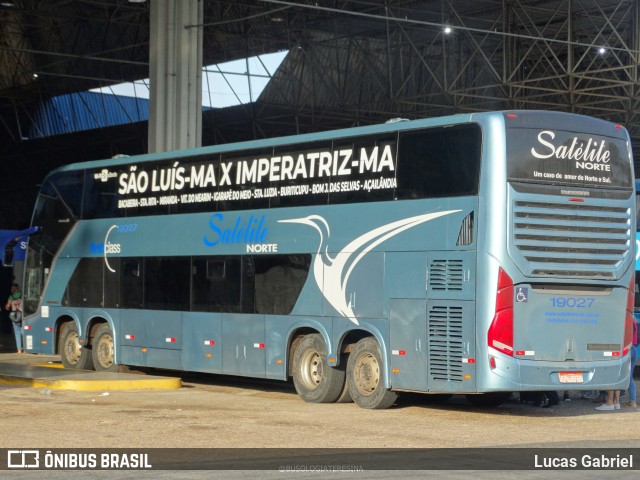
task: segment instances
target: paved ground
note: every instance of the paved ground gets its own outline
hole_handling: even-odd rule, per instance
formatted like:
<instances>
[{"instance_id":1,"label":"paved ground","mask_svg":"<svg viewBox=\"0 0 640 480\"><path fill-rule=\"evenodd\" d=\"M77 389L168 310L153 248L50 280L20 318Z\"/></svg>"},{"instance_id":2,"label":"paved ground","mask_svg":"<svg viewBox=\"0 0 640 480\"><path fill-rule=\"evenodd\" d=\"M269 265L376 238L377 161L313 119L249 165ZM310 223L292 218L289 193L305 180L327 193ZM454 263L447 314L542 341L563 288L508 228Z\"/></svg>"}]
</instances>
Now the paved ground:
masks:
<instances>
[{"instance_id":1,"label":"paved ground","mask_svg":"<svg viewBox=\"0 0 640 480\"><path fill-rule=\"evenodd\" d=\"M614 412L596 412L594 402L580 399L579 392L571 392L571 401L549 408L540 408L513 400L498 408L482 409L471 406L463 396L456 396L445 403L434 403L425 395L403 395L395 408L381 411L362 410L353 404L308 404L299 399L290 383L210 375L183 376L183 388L176 390L141 390L101 392L72 391L16 386L0 386L0 416L3 434L0 438L0 448L80 448L213 447L360 448L404 448L524 446L587 446L640 447L640 413L627 408ZM39 362L56 361L58 357L43 357L0 353L0 362L29 360ZM6 343L6 337L0 337L0 344Z\"/></svg>"}]
</instances>

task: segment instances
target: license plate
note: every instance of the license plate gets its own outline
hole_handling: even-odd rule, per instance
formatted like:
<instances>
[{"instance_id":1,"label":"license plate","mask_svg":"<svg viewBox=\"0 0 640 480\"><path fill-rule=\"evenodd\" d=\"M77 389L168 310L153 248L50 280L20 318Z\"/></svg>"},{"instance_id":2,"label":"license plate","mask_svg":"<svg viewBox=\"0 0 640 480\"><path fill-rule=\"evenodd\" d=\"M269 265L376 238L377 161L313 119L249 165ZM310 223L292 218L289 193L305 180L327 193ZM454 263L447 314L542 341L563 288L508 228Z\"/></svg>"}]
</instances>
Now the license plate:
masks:
<instances>
[{"instance_id":1,"label":"license plate","mask_svg":"<svg viewBox=\"0 0 640 480\"><path fill-rule=\"evenodd\" d=\"M583 376L582 372L559 372L559 383L583 383Z\"/></svg>"}]
</instances>

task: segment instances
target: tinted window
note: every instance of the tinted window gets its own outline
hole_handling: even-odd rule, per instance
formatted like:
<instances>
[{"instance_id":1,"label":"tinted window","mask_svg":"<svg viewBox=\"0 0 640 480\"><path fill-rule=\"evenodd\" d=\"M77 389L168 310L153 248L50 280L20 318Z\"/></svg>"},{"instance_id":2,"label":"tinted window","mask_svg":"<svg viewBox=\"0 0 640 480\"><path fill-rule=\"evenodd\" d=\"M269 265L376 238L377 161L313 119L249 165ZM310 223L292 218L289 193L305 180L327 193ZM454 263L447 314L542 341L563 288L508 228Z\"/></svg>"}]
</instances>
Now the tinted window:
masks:
<instances>
[{"instance_id":1,"label":"tinted window","mask_svg":"<svg viewBox=\"0 0 640 480\"><path fill-rule=\"evenodd\" d=\"M81 307L132 308L137 309L216 312L279 314L285 315L291 312L306 281L311 264L311 254L294 255L228 256L193 257L111 258L109 264L116 272L112 272L106 267L103 258L88 258L80 260L65 291L64 302L68 306Z\"/></svg>"},{"instance_id":2,"label":"tinted window","mask_svg":"<svg viewBox=\"0 0 640 480\"><path fill-rule=\"evenodd\" d=\"M388 201L394 199L395 181L398 155L397 148L397 133L382 136L370 137L362 137L336 142L334 149L337 160L336 165L338 174L342 168L349 168L353 173L348 176L337 175L330 178L329 189L329 203L333 204L376 201ZM349 158L345 156L346 151Z\"/></svg>"},{"instance_id":3,"label":"tinted window","mask_svg":"<svg viewBox=\"0 0 640 480\"><path fill-rule=\"evenodd\" d=\"M378 201L476 193L481 150L481 130L474 123L401 132L393 132L312 142L289 144L218 154L210 154L136 163L133 157L130 164L87 170L83 218L98 218L249 209Z\"/></svg>"},{"instance_id":4,"label":"tinted window","mask_svg":"<svg viewBox=\"0 0 640 480\"><path fill-rule=\"evenodd\" d=\"M240 257L195 257L193 261L193 291L192 310L197 311L224 312L235 312L240 310L241 282L241 264Z\"/></svg>"},{"instance_id":5,"label":"tinted window","mask_svg":"<svg viewBox=\"0 0 640 480\"><path fill-rule=\"evenodd\" d=\"M476 194L478 190L482 136L479 126L474 124L468 124L449 127L428 129L412 132L403 132L400 136L399 144L396 199L403 199Z\"/></svg>"},{"instance_id":6,"label":"tinted window","mask_svg":"<svg viewBox=\"0 0 640 480\"><path fill-rule=\"evenodd\" d=\"M560 130L556 128L510 128L507 135L508 175L510 180L583 187L608 188L631 188L633 179L626 141L619 139L596 134Z\"/></svg>"},{"instance_id":7,"label":"tinted window","mask_svg":"<svg viewBox=\"0 0 640 480\"><path fill-rule=\"evenodd\" d=\"M121 259L121 288L120 295L122 307L127 308L143 308L143 261L141 258L133 259Z\"/></svg>"},{"instance_id":8,"label":"tinted window","mask_svg":"<svg viewBox=\"0 0 640 480\"><path fill-rule=\"evenodd\" d=\"M189 276L190 262L190 257L172 257L170 258L146 258L144 262L144 304L146 309L163 310L189 310L190 274Z\"/></svg>"},{"instance_id":9,"label":"tinted window","mask_svg":"<svg viewBox=\"0 0 640 480\"><path fill-rule=\"evenodd\" d=\"M121 291L122 277L121 270L122 258L110 256L109 261L109 265L114 272L105 266L104 270L104 298L103 300L105 308L117 308L121 306ZM104 263L103 259L100 260Z\"/></svg>"},{"instance_id":10,"label":"tinted window","mask_svg":"<svg viewBox=\"0 0 640 480\"><path fill-rule=\"evenodd\" d=\"M75 307L99 307L103 305L103 276L104 260L101 258L83 258L79 262L68 284L65 296L67 305Z\"/></svg>"},{"instance_id":11,"label":"tinted window","mask_svg":"<svg viewBox=\"0 0 640 480\"><path fill-rule=\"evenodd\" d=\"M311 263L311 255L275 255L271 256L254 256L255 266L255 312L265 314L278 314L285 315L290 313L293 308L306 281Z\"/></svg>"},{"instance_id":12,"label":"tinted window","mask_svg":"<svg viewBox=\"0 0 640 480\"><path fill-rule=\"evenodd\" d=\"M118 213L118 207L117 203L118 199L117 190L117 184L109 174L109 169L90 169L85 172L85 190L83 210L83 218L87 219L100 218L108 218L114 216L122 216Z\"/></svg>"},{"instance_id":13,"label":"tinted window","mask_svg":"<svg viewBox=\"0 0 640 480\"><path fill-rule=\"evenodd\" d=\"M274 149L274 157L280 158L278 181L276 186L279 190L277 196L270 198L270 207L277 207L315 205L328 204L328 189L322 188L325 182L317 182L307 181L304 176L309 177L311 169L311 158L317 152L332 151L332 142L326 141L296 145L279 146ZM302 179L294 172L302 171L303 167L305 172Z\"/></svg>"},{"instance_id":14,"label":"tinted window","mask_svg":"<svg viewBox=\"0 0 640 480\"><path fill-rule=\"evenodd\" d=\"M35 248L41 247L48 251L51 255L55 255L60 245L80 215L80 206L82 195L82 172L66 172L49 177L42 187L37 200L32 224L43 228L40 232L29 239Z\"/></svg>"}]
</instances>

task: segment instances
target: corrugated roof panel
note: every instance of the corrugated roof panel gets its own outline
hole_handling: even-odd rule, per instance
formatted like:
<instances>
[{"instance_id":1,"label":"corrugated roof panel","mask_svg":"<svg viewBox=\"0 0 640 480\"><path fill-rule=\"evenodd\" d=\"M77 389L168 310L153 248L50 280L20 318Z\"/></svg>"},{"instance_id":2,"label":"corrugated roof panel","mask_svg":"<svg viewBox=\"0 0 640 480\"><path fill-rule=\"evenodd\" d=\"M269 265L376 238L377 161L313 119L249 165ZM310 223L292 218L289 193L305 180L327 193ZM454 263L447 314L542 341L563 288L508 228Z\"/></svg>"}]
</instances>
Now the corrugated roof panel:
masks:
<instances>
[{"instance_id":1,"label":"corrugated roof panel","mask_svg":"<svg viewBox=\"0 0 640 480\"><path fill-rule=\"evenodd\" d=\"M76 132L144 121L148 120L149 108L147 99L125 96L111 95L87 91L54 97L41 104L36 111L35 118L29 132L29 138L36 138Z\"/></svg>"}]
</instances>

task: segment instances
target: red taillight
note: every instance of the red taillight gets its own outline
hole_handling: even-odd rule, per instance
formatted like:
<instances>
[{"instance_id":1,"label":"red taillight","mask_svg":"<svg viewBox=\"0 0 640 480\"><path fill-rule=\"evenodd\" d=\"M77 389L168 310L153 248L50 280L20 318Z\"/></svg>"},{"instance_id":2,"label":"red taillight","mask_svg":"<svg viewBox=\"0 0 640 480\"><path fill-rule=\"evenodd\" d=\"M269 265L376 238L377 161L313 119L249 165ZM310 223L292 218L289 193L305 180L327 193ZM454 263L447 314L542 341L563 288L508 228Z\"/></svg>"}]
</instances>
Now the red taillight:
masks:
<instances>
[{"instance_id":1,"label":"red taillight","mask_svg":"<svg viewBox=\"0 0 640 480\"><path fill-rule=\"evenodd\" d=\"M495 315L488 332L488 345L508 355L513 356L513 281L501 267L499 271L496 299Z\"/></svg>"},{"instance_id":2,"label":"red taillight","mask_svg":"<svg viewBox=\"0 0 640 480\"><path fill-rule=\"evenodd\" d=\"M624 356L628 354L632 345L633 335L633 327L634 317L633 317L635 293L635 276L633 275L629 284L626 309L625 322L623 345L622 352Z\"/></svg>"}]
</instances>

